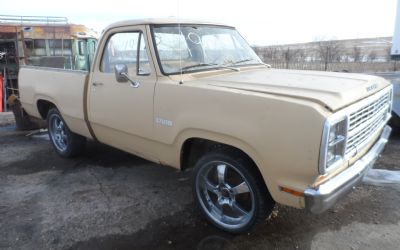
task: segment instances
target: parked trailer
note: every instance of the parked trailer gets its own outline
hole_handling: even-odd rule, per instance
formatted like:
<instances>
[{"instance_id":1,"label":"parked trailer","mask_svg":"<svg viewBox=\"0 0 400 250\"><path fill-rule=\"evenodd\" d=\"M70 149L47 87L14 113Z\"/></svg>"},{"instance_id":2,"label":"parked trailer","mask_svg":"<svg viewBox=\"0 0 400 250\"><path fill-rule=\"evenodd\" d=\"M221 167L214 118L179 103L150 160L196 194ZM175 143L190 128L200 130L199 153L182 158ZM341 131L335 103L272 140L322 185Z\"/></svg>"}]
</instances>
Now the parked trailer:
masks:
<instances>
[{"instance_id":1,"label":"parked trailer","mask_svg":"<svg viewBox=\"0 0 400 250\"><path fill-rule=\"evenodd\" d=\"M9 96L14 95L19 96L18 89L18 73L20 65L28 65L67 69L88 71L94 54L97 40L97 36L96 32L82 25L69 24L66 17L15 16L5 15L0 15L0 71L4 79L5 84L4 95L6 97L2 100L7 100ZM7 110L7 103L3 101L3 107Z\"/></svg>"},{"instance_id":2,"label":"parked trailer","mask_svg":"<svg viewBox=\"0 0 400 250\"><path fill-rule=\"evenodd\" d=\"M389 80L390 80L393 85L393 117L392 122L396 127L400 127L400 72L392 72L388 73L381 73L380 76L384 77ZM395 24L395 29L392 40L391 57L394 60L400 60L400 0L397 0L397 8Z\"/></svg>"},{"instance_id":3,"label":"parked trailer","mask_svg":"<svg viewBox=\"0 0 400 250\"><path fill-rule=\"evenodd\" d=\"M395 24L395 29L392 41L391 55L392 59L399 59L400 57L400 0L398 0L397 7L396 19Z\"/></svg>"},{"instance_id":4,"label":"parked trailer","mask_svg":"<svg viewBox=\"0 0 400 250\"><path fill-rule=\"evenodd\" d=\"M392 117L391 121L392 125L396 127L400 127L400 72L396 71L398 72L385 72L377 73L373 74L384 78L392 83L393 87L393 94L392 113Z\"/></svg>"}]
</instances>

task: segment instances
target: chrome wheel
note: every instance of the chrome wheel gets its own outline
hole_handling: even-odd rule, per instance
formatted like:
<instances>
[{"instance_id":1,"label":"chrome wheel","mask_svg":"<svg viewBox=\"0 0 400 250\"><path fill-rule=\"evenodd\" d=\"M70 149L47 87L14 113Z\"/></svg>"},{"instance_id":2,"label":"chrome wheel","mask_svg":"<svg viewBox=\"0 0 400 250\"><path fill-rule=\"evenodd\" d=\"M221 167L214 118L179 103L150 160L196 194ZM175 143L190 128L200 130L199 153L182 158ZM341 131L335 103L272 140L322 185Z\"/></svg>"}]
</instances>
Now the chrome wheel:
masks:
<instances>
[{"instance_id":1,"label":"chrome wheel","mask_svg":"<svg viewBox=\"0 0 400 250\"><path fill-rule=\"evenodd\" d=\"M67 150L68 146L68 138L67 134L66 127L62 119L57 115L53 115L50 117L49 124L49 132L52 142L53 140L54 145L58 150L62 152Z\"/></svg>"},{"instance_id":2,"label":"chrome wheel","mask_svg":"<svg viewBox=\"0 0 400 250\"><path fill-rule=\"evenodd\" d=\"M202 165L197 174L195 181L196 194L199 202L203 210L212 221L223 228L231 230L242 228L247 226L254 217L255 209L255 194L245 177L238 168L224 161L210 161L203 165Z\"/></svg>"}]
</instances>

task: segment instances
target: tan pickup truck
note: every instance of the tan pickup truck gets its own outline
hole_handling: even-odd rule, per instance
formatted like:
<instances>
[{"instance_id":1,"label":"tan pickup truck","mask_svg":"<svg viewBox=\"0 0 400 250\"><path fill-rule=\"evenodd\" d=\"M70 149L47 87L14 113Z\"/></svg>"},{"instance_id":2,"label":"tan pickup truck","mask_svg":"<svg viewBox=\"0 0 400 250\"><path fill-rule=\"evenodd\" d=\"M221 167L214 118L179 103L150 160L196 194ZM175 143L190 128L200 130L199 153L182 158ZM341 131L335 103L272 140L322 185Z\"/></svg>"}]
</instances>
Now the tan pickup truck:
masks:
<instances>
[{"instance_id":1,"label":"tan pickup truck","mask_svg":"<svg viewBox=\"0 0 400 250\"><path fill-rule=\"evenodd\" d=\"M379 77L354 74L283 70L272 69L261 61L246 42L233 27L214 23L168 19L149 19L114 23L106 28L99 43L90 72L31 67L23 67L19 72L21 104L29 115L47 120L50 137L55 149L61 156L70 157L82 152L87 137L161 164L184 170L193 167L193 197L207 219L217 227L233 233L246 232L271 213L275 202L298 208L304 208L314 213L321 213L329 208L360 182L386 144L391 130L386 124L391 115L392 87L387 81Z\"/></svg>"}]
</instances>

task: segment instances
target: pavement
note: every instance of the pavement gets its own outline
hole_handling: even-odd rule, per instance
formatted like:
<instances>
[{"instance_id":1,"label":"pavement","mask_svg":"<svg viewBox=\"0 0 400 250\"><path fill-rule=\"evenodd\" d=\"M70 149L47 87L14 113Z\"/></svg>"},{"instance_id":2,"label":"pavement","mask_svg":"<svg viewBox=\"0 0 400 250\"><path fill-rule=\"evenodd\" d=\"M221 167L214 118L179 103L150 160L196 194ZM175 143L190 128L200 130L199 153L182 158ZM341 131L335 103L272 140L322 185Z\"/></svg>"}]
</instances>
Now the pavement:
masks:
<instances>
[{"instance_id":1,"label":"pavement","mask_svg":"<svg viewBox=\"0 0 400 250\"><path fill-rule=\"evenodd\" d=\"M205 221L195 206L191 194L190 171L181 172L167 167L152 163L140 158L95 142L90 142L82 156L72 159L61 158L55 153L45 132L16 132L14 124L4 123L0 128L0 249L211 249L389 249L397 249L400 244L400 194L399 172L400 168L400 131L394 131L387 147L375 166L377 171L371 171L365 184L355 188L352 193L325 213L316 216L305 211L279 205L275 207L273 214L252 233L243 235L232 235L219 231Z\"/></svg>"}]
</instances>

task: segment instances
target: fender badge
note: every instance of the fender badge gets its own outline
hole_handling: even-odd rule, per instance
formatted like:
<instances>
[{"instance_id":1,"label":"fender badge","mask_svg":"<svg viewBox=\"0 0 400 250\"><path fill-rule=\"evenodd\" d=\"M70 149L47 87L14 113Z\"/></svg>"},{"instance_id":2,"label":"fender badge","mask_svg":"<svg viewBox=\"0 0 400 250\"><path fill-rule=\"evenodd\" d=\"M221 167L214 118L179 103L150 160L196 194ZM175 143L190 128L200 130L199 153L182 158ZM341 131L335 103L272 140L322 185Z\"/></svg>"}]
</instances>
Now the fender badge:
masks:
<instances>
[{"instance_id":1,"label":"fender badge","mask_svg":"<svg viewBox=\"0 0 400 250\"><path fill-rule=\"evenodd\" d=\"M159 124L166 126L170 126L169 127L173 126L173 122L169 120L157 117L156 116L155 121L158 125Z\"/></svg>"},{"instance_id":2,"label":"fender badge","mask_svg":"<svg viewBox=\"0 0 400 250\"><path fill-rule=\"evenodd\" d=\"M369 92L373 90L377 89L378 85L377 84L373 84L367 87L366 88L367 92Z\"/></svg>"}]
</instances>

